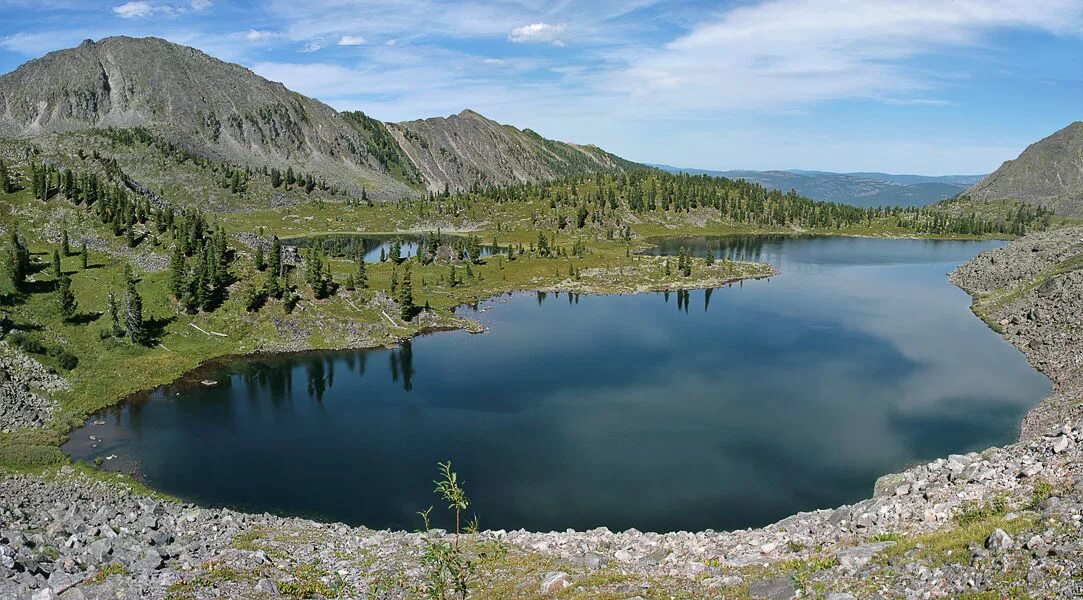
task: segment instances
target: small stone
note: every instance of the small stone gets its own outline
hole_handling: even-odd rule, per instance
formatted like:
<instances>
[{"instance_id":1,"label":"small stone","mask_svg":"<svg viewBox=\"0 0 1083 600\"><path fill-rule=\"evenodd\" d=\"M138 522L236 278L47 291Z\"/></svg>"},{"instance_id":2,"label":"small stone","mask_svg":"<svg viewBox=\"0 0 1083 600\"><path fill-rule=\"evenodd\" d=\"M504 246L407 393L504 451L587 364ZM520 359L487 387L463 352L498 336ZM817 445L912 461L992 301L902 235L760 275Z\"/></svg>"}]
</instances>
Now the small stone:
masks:
<instances>
[{"instance_id":1,"label":"small stone","mask_svg":"<svg viewBox=\"0 0 1083 600\"><path fill-rule=\"evenodd\" d=\"M1064 452L1069 448L1070 442L1069 437L1062 435L1057 437L1053 444L1052 448L1053 452L1058 454Z\"/></svg>"},{"instance_id":2,"label":"small stone","mask_svg":"<svg viewBox=\"0 0 1083 600\"><path fill-rule=\"evenodd\" d=\"M754 582L749 585L748 596L749 600L790 600L795 597L795 591L791 577L787 576L778 576L773 578Z\"/></svg>"},{"instance_id":3,"label":"small stone","mask_svg":"<svg viewBox=\"0 0 1083 600\"><path fill-rule=\"evenodd\" d=\"M55 592L50 587L46 587L36 592L31 596L32 600L56 600L57 596Z\"/></svg>"},{"instance_id":4,"label":"small stone","mask_svg":"<svg viewBox=\"0 0 1083 600\"><path fill-rule=\"evenodd\" d=\"M265 594L273 596L277 596L278 592L276 584L271 580L267 578L261 578L255 586L256 591Z\"/></svg>"},{"instance_id":5,"label":"small stone","mask_svg":"<svg viewBox=\"0 0 1083 600\"><path fill-rule=\"evenodd\" d=\"M560 571L555 572L549 572L543 575L539 591L543 594L553 594L567 587L569 584L567 573Z\"/></svg>"},{"instance_id":6,"label":"small stone","mask_svg":"<svg viewBox=\"0 0 1083 600\"><path fill-rule=\"evenodd\" d=\"M866 544L859 546L842 550L837 553L836 558L841 569L852 574L866 565L876 554L884 549L896 544L896 542L889 541Z\"/></svg>"},{"instance_id":7,"label":"small stone","mask_svg":"<svg viewBox=\"0 0 1083 600\"><path fill-rule=\"evenodd\" d=\"M985 542L985 547L988 549L998 551L1005 551L1009 550L1013 547L1014 542L1010 536L1001 529L996 528L989 536Z\"/></svg>"}]
</instances>

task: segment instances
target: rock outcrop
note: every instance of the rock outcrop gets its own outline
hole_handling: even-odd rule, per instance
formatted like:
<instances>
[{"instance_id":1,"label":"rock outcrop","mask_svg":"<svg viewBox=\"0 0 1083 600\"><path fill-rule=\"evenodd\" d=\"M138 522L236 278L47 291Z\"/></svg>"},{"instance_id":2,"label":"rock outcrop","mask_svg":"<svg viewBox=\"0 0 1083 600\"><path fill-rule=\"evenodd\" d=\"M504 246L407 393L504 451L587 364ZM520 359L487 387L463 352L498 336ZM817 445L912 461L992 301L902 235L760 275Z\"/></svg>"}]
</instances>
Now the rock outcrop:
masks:
<instances>
[{"instance_id":1,"label":"rock outcrop","mask_svg":"<svg viewBox=\"0 0 1083 600\"><path fill-rule=\"evenodd\" d=\"M443 191L446 185L451 191L468 189L474 186L487 187L550 180L570 174L631 169L640 167L593 146L576 145L546 139L531 130L521 130L494 122L469 109L448 117L388 124L388 128L405 154L421 173L433 192Z\"/></svg>"},{"instance_id":2,"label":"rock outcrop","mask_svg":"<svg viewBox=\"0 0 1083 600\"><path fill-rule=\"evenodd\" d=\"M1013 200L1052 208L1061 216L1083 217L1083 121L1078 121L1031 145L1016 159L1007 161L995 171L963 193L973 201Z\"/></svg>"}]
</instances>

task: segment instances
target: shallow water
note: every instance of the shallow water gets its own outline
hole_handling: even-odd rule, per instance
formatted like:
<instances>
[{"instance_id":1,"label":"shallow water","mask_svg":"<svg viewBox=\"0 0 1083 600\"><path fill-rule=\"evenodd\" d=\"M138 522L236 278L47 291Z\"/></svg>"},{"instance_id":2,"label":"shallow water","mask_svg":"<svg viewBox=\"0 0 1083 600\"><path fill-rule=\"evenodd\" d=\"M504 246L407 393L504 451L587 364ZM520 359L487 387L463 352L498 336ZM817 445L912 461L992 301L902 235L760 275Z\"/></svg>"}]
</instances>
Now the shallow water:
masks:
<instances>
[{"instance_id":1,"label":"shallow water","mask_svg":"<svg viewBox=\"0 0 1083 600\"><path fill-rule=\"evenodd\" d=\"M1051 384L969 311L969 296L946 281L949 270L995 242L760 237L663 241L659 251L676 253L681 245L720 256L772 262L781 275L715 290L623 296L518 295L491 300L474 310L491 331L481 336L455 332L424 336L399 349L256 357L219 364L98 415L73 434L66 448L77 459L117 456L106 468L134 470L156 489L196 502L406 529L418 527L416 512L440 501L431 492L437 461L453 459L484 528L579 529L703 530L764 525L797 511L834 506L869 496L875 478L919 460L1011 442L1022 414L1048 392ZM206 377L222 383L213 389L190 383Z\"/></svg>"}]
</instances>

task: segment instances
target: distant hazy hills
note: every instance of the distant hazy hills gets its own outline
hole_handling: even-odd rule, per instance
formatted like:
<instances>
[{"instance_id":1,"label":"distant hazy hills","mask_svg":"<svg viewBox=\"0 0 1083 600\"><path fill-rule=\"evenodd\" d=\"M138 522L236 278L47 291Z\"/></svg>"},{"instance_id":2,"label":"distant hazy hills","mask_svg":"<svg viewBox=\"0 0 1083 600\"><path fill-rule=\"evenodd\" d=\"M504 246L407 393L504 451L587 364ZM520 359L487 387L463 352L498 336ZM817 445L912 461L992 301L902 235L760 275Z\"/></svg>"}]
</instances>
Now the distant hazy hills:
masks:
<instances>
[{"instance_id":1,"label":"distant hazy hills","mask_svg":"<svg viewBox=\"0 0 1083 600\"><path fill-rule=\"evenodd\" d=\"M0 138L33 139L59 133L109 127L149 129L171 143L213 160L257 167L289 167L309 172L347 190L357 191L363 187L378 197L395 197L423 187L433 190L534 181L578 173L639 167L592 146L579 146L545 139L533 132L502 125L469 111L450 117L394 124L377 121L359 113L341 113L316 100L294 92L243 67L218 60L198 50L154 38L109 37L34 59L0 78Z\"/></svg>"},{"instance_id":2,"label":"distant hazy hills","mask_svg":"<svg viewBox=\"0 0 1083 600\"><path fill-rule=\"evenodd\" d=\"M966 195L973 201L1014 200L1051 207L1061 216L1083 217L1083 122L1078 121L1027 147L1017 159L1007 161L994 172L966 191Z\"/></svg>"},{"instance_id":3,"label":"distant hazy hills","mask_svg":"<svg viewBox=\"0 0 1083 600\"><path fill-rule=\"evenodd\" d=\"M666 165L654 165L670 172L686 172L692 174L705 174L736 179L742 179L785 192L793 190L802 195L815 199L869 207L892 205L907 206L923 206L954 196L981 179L982 175L964 175L931 177L916 175L877 173L873 172L851 173L839 173L800 170L758 171L739 170L723 171L678 168Z\"/></svg>"}]
</instances>

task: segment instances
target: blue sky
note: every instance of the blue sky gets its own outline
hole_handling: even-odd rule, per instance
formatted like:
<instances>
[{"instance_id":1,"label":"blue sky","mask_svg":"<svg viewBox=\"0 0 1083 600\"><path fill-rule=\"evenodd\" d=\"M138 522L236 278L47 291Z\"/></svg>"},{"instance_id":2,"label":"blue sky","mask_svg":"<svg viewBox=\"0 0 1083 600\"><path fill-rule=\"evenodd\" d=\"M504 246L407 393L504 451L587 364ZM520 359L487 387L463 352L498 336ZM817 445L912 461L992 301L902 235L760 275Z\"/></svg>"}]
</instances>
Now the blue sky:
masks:
<instances>
[{"instance_id":1,"label":"blue sky","mask_svg":"<svg viewBox=\"0 0 1083 600\"><path fill-rule=\"evenodd\" d=\"M805 169L953 174L989 172L1033 142L1083 116L1083 2L1076 0L767 0L708 2L649 0L540 1L346 0L271 0L264 2L213 0L0 0L0 73L43 53L111 35L156 36L202 49L341 109L358 109L387 121L453 114L465 108L555 138L598 145L633 160L714 169Z\"/></svg>"}]
</instances>

